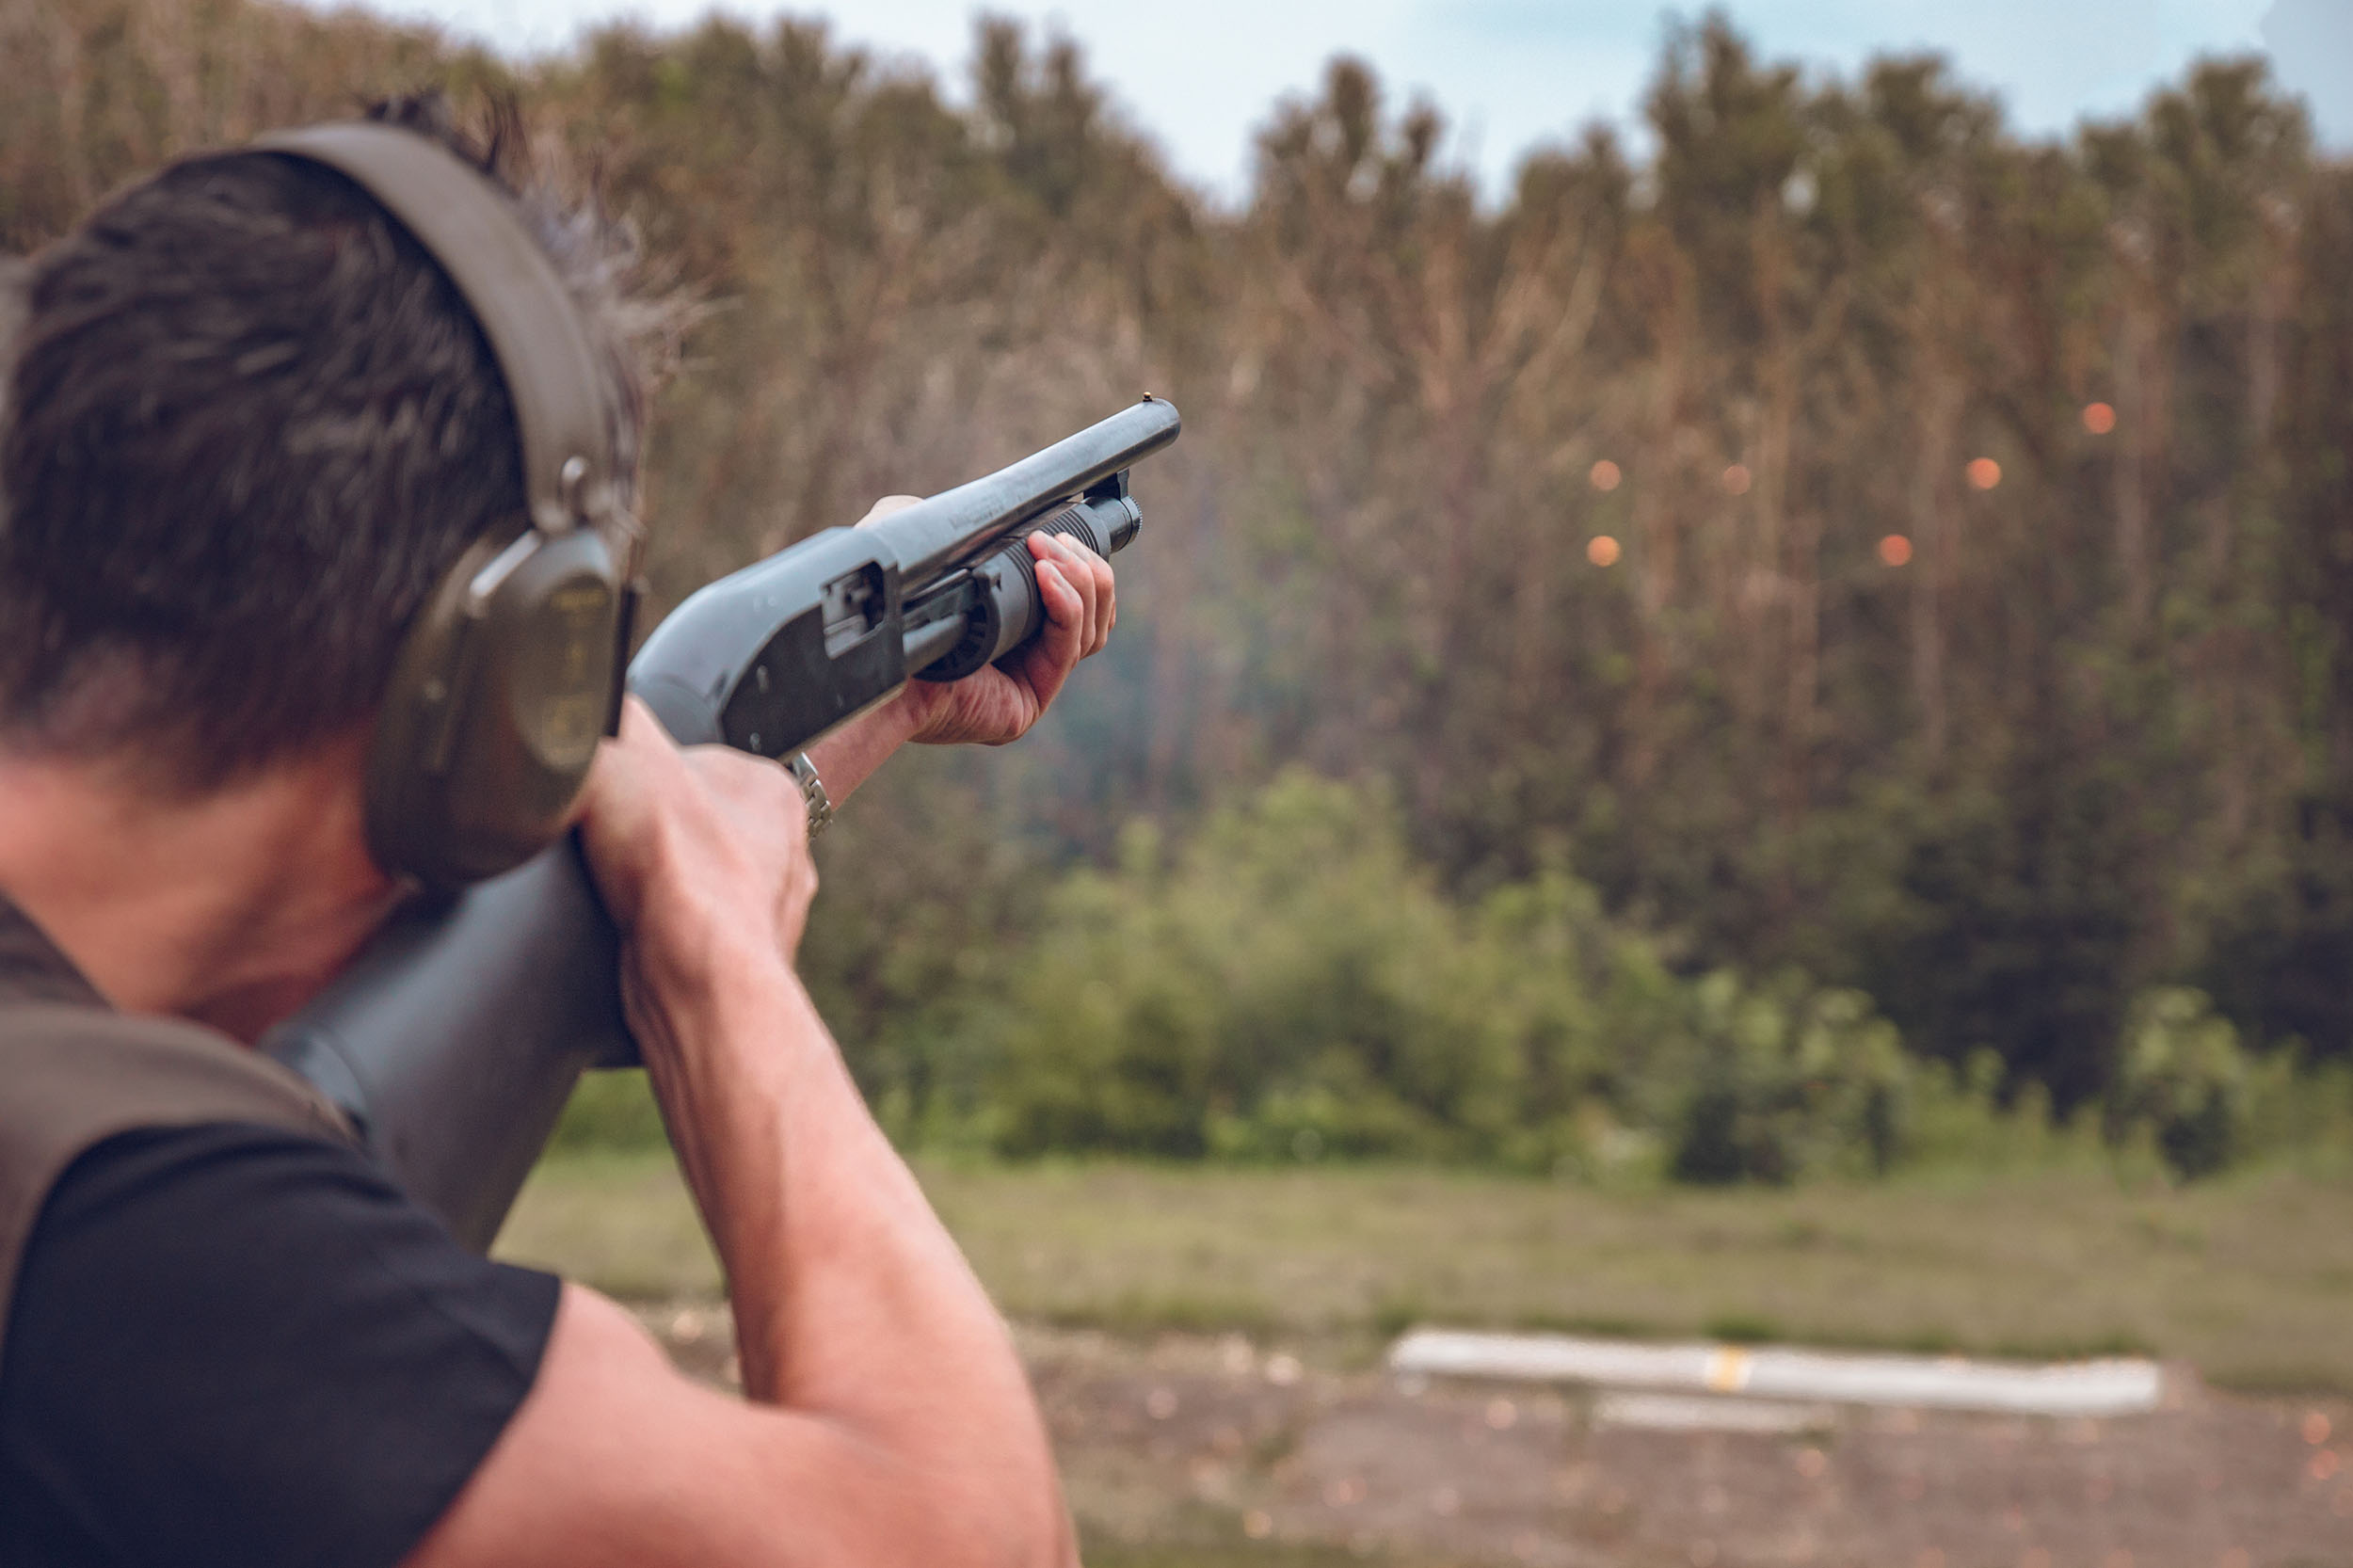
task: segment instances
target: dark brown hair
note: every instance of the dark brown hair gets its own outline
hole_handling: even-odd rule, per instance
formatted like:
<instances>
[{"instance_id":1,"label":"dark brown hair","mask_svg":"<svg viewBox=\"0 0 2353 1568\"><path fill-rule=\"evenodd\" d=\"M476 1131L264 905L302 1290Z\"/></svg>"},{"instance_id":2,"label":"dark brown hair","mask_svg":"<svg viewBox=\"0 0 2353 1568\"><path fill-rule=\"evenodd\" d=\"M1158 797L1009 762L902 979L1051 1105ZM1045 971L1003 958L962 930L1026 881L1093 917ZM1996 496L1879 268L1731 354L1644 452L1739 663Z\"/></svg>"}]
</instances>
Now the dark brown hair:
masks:
<instances>
[{"instance_id":1,"label":"dark brown hair","mask_svg":"<svg viewBox=\"0 0 2353 1568\"><path fill-rule=\"evenodd\" d=\"M37 258L22 283L22 318L0 393L0 744L38 752L149 757L185 788L209 787L363 721L378 701L405 631L438 580L476 537L523 526L519 445L508 394L483 332L438 264L358 185L328 168L280 154L242 151L182 162L119 195ZM630 361L624 288L633 252L625 231L527 185L517 199L605 346L623 468L632 465L643 394ZM412 100L375 112L442 141L494 176L527 161L511 110L481 139L457 135L438 100Z\"/></svg>"}]
</instances>

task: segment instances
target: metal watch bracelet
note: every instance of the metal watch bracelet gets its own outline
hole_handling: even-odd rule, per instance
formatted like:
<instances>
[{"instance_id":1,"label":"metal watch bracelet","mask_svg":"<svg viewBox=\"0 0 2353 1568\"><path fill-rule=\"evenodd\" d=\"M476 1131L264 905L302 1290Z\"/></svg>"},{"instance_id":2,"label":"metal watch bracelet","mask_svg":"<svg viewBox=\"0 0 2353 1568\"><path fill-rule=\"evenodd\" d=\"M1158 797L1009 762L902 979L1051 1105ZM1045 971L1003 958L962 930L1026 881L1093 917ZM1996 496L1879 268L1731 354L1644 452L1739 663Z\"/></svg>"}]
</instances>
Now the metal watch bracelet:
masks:
<instances>
[{"instance_id":1,"label":"metal watch bracelet","mask_svg":"<svg viewBox=\"0 0 2353 1568\"><path fill-rule=\"evenodd\" d=\"M834 818L834 808L817 771L805 751L794 755L786 765L801 791L807 807L808 837L813 840L824 831Z\"/></svg>"}]
</instances>

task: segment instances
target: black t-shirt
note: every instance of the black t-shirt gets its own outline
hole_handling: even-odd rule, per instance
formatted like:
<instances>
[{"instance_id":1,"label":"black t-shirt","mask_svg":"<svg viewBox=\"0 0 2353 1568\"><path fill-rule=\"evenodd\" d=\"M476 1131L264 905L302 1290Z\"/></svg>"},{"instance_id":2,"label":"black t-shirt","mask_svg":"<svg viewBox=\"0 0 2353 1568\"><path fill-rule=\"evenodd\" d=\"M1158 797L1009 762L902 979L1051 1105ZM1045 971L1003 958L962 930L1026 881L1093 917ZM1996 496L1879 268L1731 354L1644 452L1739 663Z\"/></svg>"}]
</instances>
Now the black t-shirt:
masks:
<instances>
[{"instance_id":1,"label":"black t-shirt","mask_svg":"<svg viewBox=\"0 0 2353 1568\"><path fill-rule=\"evenodd\" d=\"M0 1566L149 1564L390 1568L412 1548L455 1498L530 1388L552 1325L560 1284L553 1277L473 1257L358 1151L270 1128L228 1125L128 1132L85 1152L51 1192L24 1255L0 1353Z\"/></svg>"}]
</instances>

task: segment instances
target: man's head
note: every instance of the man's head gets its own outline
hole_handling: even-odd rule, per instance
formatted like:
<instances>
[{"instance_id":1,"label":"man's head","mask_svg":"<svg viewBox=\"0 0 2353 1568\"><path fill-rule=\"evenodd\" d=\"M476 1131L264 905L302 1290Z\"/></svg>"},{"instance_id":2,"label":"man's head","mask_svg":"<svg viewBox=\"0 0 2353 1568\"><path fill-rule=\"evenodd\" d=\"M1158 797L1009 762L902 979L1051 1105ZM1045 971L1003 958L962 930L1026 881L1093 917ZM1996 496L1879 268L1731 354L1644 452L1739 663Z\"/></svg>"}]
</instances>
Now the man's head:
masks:
<instances>
[{"instance_id":1,"label":"man's head","mask_svg":"<svg viewBox=\"0 0 2353 1568\"><path fill-rule=\"evenodd\" d=\"M22 755L130 760L152 782L196 794L364 725L381 696L405 632L439 580L475 540L521 532L524 494L515 417L492 351L453 283L405 230L353 183L317 164L267 152L239 152L180 164L119 196L36 260L24 282L22 321L0 394L0 750ZM633 463L640 397L627 360L616 290L629 256L608 227L530 195L520 205L582 307L610 377L617 460ZM392 116L456 145L487 168L513 163L518 137L497 136L488 156L461 146L434 105L405 105Z\"/></svg>"}]
</instances>

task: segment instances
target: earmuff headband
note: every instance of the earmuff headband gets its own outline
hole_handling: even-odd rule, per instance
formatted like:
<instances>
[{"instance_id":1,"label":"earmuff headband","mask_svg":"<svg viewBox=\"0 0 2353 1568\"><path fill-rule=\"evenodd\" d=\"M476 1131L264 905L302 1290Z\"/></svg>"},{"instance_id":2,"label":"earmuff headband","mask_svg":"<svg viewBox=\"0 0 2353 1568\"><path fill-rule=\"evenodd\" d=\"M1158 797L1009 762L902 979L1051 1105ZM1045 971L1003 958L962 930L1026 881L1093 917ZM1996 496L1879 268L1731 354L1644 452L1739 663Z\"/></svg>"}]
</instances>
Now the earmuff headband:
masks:
<instances>
[{"instance_id":1,"label":"earmuff headband","mask_svg":"<svg viewBox=\"0 0 2353 1568\"><path fill-rule=\"evenodd\" d=\"M554 536L582 523L602 523L615 504L613 464L599 368L566 287L506 199L488 180L417 133L376 122L356 121L312 126L263 136L252 149L292 154L329 167L354 180L406 227L455 282L494 351L519 423L531 521L543 532Z\"/></svg>"}]
</instances>

